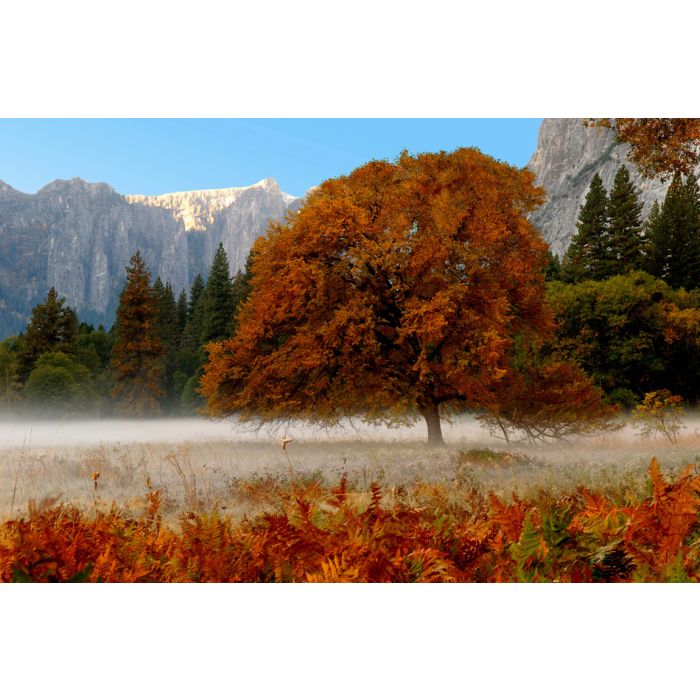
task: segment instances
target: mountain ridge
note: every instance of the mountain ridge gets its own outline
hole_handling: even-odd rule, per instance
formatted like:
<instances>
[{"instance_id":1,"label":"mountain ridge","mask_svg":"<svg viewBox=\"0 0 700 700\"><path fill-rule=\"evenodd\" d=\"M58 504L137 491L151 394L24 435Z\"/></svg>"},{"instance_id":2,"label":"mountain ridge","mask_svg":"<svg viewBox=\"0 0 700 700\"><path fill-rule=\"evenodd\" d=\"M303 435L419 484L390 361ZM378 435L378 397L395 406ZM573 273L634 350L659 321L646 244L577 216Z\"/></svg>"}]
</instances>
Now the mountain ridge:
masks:
<instances>
[{"instance_id":1,"label":"mountain ridge","mask_svg":"<svg viewBox=\"0 0 700 700\"><path fill-rule=\"evenodd\" d=\"M0 180L0 338L20 331L25 326L33 307L44 299L49 288L53 285L84 320L109 326L113 321L129 258L139 248L152 275L171 283L176 294L189 288L196 273L206 274L221 241L228 255L232 274L243 268L252 243L266 230L270 222L283 219L287 212L298 207L302 200L282 192L274 178L266 178L250 186L172 193L170 204L159 199L159 195L122 195L107 183L91 183L81 178L53 179L34 194L23 193ZM223 191L229 194L228 200L216 199Z\"/></svg>"}]
</instances>

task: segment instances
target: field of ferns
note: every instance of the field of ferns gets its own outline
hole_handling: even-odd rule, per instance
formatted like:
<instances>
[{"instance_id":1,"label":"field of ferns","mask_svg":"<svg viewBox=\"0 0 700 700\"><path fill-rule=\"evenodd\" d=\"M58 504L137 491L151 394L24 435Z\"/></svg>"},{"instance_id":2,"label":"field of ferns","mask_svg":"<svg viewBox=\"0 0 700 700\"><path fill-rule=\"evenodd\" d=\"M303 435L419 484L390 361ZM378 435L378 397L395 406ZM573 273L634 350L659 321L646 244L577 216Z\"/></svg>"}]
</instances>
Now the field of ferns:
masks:
<instances>
[{"instance_id":1,"label":"field of ferns","mask_svg":"<svg viewBox=\"0 0 700 700\"><path fill-rule=\"evenodd\" d=\"M66 450L4 451L0 479L0 581L9 582L686 582L700 579L700 471L695 465L695 439L672 449L650 443L623 454L609 443L591 447L584 459L580 449L520 452L461 445L431 451L419 445L335 445L331 447L293 445L286 451L253 445L235 455L229 444L105 446L74 452ZM246 469L235 460L264 465L268 468Z\"/></svg>"}]
</instances>

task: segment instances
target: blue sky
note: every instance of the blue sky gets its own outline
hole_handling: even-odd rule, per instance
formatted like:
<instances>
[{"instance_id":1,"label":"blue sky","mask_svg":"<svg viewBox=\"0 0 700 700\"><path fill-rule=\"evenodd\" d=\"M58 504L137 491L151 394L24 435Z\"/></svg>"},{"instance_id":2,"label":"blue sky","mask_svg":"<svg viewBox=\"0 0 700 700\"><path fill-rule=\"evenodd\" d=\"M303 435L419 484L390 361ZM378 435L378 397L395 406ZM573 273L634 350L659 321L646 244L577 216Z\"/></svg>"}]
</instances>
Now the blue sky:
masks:
<instances>
[{"instance_id":1,"label":"blue sky","mask_svg":"<svg viewBox=\"0 0 700 700\"><path fill-rule=\"evenodd\" d=\"M540 119L149 119L1 119L0 124L0 179L23 192L35 192L53 179L74 177L110 183L120 193L160 194L165 192L250 185L266 177L274 177L286 193L299 195L325 179L348 172L371 159L395 157L404 147L413 152L447 150L473 145L488 154L518 166L524 166L535 149Z\"/></svg>"}]
</instances>

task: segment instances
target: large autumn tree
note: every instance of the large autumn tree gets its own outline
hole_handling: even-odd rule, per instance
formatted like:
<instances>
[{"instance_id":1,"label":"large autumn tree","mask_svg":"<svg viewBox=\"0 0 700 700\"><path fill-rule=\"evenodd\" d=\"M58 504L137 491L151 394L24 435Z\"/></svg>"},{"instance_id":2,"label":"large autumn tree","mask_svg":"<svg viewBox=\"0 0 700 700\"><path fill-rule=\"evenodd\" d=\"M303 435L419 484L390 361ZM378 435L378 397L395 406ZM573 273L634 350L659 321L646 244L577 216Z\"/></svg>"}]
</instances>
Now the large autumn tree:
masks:
<instances>
[{"instance_id":1,"label":"large autumn tree","mask_svg":"<svg viewBox=\"0 0 700 700\"><path fill-rule=\"evenodd\" d=\"M138 250L126 270L126 283L120 296L116 322L116 340L112 353L111 365L114 384L111 397L116 401L115 411L122 415L144 416L160 413L159 399L163 396L162 384L164 347L158 333L158 301L156 293L150 283L150 274Z\"/></svg>"},{"instance_id":2,"label":"large autumn tree","mask_svg":"<svg viewBox=\"0 0 700 700\"><path fill-rule=\"evenodd\" d=\"M201 384L211 414L241 413L241 418L271 420L291 415L332 421L344 415L361 413L373 420L418 412L426 419L430 443L442 443L440 415L444 410L481 405L507 370L512 341L516 334L546 331L551 317L543 298L547 246L525 216L543 201L543 191L534 185L532 174L495 160L472 148L413 156L405 152L394 162L373 161L345 176L327 181L311 193L302 209L287 222L272 225L269 233L256 243L252 266L252 293L238 315L235 337L208 346L209 360Z\"/></svg>"}]
</instances>

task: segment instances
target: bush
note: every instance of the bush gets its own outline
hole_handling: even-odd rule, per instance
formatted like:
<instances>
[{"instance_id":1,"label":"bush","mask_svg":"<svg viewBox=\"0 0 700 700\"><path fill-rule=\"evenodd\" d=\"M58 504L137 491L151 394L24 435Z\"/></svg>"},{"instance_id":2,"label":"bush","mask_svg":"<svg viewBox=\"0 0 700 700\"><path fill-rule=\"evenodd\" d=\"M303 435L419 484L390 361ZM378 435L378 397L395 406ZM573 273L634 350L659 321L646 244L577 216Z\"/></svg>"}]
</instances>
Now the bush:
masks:
<instances>
[{"instance_id":1,"label":"bush","mask_svg":"<svg viewBox=\"0 0 700 700\"><path fill-rule=\"evenodd\" d=\"M683 416L682 400L680 396L672 394L666 389L646 393L643 402L637 405L633 413L632 422L640 431L640 435L644 437L653 437L660 433L669 440L672 444L676 444L678 434L683 428L681 417Z\"/></svg>"}]
</instances>

